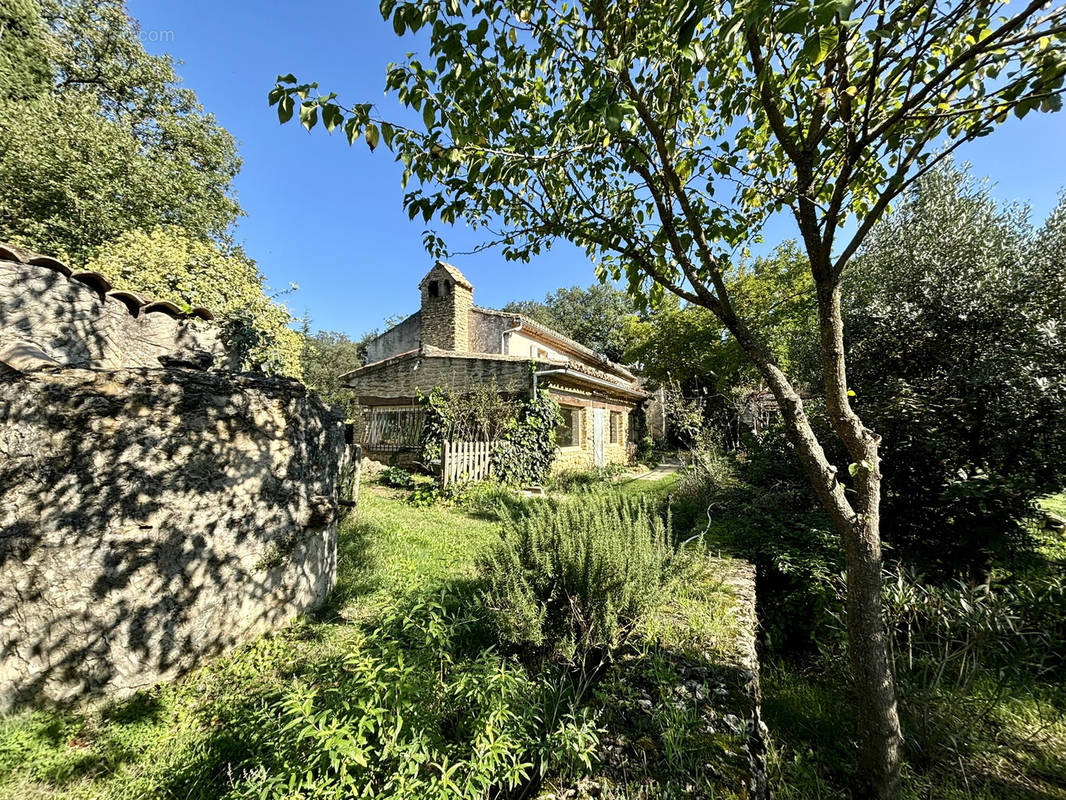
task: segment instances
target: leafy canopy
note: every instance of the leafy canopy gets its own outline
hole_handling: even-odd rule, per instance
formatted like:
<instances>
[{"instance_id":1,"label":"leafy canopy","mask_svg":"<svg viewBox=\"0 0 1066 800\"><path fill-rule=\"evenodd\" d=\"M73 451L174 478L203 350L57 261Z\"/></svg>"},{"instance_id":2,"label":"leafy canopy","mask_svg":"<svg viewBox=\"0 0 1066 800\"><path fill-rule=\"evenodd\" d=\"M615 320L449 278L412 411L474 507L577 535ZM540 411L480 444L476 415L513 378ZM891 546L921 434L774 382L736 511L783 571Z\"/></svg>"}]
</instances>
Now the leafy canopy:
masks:
<instances>
[{"instance_id":1,"label":"leafy canopy","mask_svg":"<svg viewBox=\"0 0 1066 800\"><path fill-rule=\"evenodd\" d=\"M32 96L49 88L51 81L46 44L37 3L32 0L0 0L0 99L20 99Z\"/></svg>"},{"instance_id":2,"label":"leafy canopy","mask_svg":"<svg viewBox=\"0 0 1066 800\"><path fill-rule=\"evenodd\" d=\"M962 143L990 132L1007 114L1059 109L1066 64L1063 6L1042 10L1043 0L1012 9L999 2L963 0L934 6L918 0L821 0L817 3L758 0L677 4L668 0L497 3L493 0L383 0L381 10L399 35L428 30L429 48L388 69L386 88L422 118L424 130L380 120L370 104L341 106L335 94L281 75L270 97L283 123L297 114L304 127L342 128L351 143L363 135L372 151L383 142L402 162L408 214L447 223L463 220L499 243L508 258L529 258L561 236L583 246L608 274L628 276L630 287L659 295L665 287L728 316L733 312L721 274L736 252L753 240L773 213L789 208L797 220L813 269L824 276L838 275L872 224L904 186ZM430 233L426 244L439 252L444 243Z\"/></svg>"},{"instance_id":3,"label":"leafy canopy","mask_svg":"<svg viewBox=\"0 0 1066 800\"><path fill-rule=\"evenodd\" d=\"M312 335L309 322L305 316L301 332L303 339L301 358L302 375L304 382L318 393L324 402L342 407L348 419L354 419L358 413L358 403L353 391L342 384L341 376L364 365L366 361L365 345L379 333L375 330L368 332L359 340L353 340L343 332L320 330Z\"/></svg>"},{"instance_id":4,"label":"leafy canopy","mask_svg":"<svg viewBox=\"0 0 1066 800\"><path fill-rule=\"evenodd\" d=\"M231 182L240 165L234 140L198 103L194 92L180 87L170 57L150 55L142 48L135 23L128 17L123 0L43 0L39 15L21 17L29 39L8 30L0 41L0 82L5 69L22 75L20 90L0 91L0 182L6 189L0 197L0 239L15 241L81 266L108 241L134 229L150 230L161 225L179 225L198 238L222 240L241 211L231 193Z\"/></svg>"},{"instance_id":5,"label":"leafy canopy","mask_svg":"<svg viewBox=\"0 0 1066 800\"><path fill-rule=\"evenodd\" d=\"M927 175L894 213L877 226L858 255L845 310L852 367L849 380L858 409L883 437L885 488L884 533L902 557L928 571L981 573L991 559L1003 559L1015 549L1036 499L1066 486L1066 331L1062 311L1066 297L1062 258L1066 244L1066 197L1041 229L1033 230L1026 207L997 205L986 186L953 166Z\"/></svg>"},{"instance_id":6,"label":"leafy canopy","mask_svg":"<svg viewBox=\"0 0 1066 800\"><path fill-rule=\"evenodd\" d=\"M594 284L585 289L578 286L557 289L542 300L513 301L504 306L503 310L523 314L566 335L617 362L622 361L631 340L631 329L637 318L637 311L631 299L625 292L607 284Z\"/></svg>"}]
</instances>

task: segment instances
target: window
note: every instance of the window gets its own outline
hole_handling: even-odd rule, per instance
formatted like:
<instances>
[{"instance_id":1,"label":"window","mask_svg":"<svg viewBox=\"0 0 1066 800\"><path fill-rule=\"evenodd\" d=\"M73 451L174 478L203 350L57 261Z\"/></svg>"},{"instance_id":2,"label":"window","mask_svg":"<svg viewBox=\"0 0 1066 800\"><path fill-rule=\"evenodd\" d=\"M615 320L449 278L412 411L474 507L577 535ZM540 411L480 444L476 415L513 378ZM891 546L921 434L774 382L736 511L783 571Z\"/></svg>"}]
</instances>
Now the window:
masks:
<instances>
[{"instance_id":1,"label":"window","mask_svg":"<svg viewBox=\"0 0 1066 800\"><path fill-rule=\"evenodd\" d=\"M379 407L367 409L367 425L364 438L368 449L374 451L394 452L416 448L419 444L425 417L425 409L418 407L406 407L384 408Z\"/></svg>"},{"instance_id":2,"label":"window","mask_svg":"<svg viewBox=\"0 0 1066 800\"><path fill-rule=\"evenodd\" d=\"M563 421L556 428L556 443L558 447L581 447L581 408L572 406L561 406L560 410Z\"/></svg>"},{"instance_id":3,"label":"window","mask_svg":"<svg viewBox=\"0 0 1066 800\"><path fill-rule=\"evenodd\" d=\"M546 359L550 356L546 349L531 345L531 357L538 359Z\"/></svg>"},{"instance_id":4,"label":"window","mask_svg":"<svg viewBox=\"0 0 1066 800\"><path fill-rule=\"evenodd\" d=\"M618 411L610 411L610 443L614 445L622 444L622 414Z\"/></svg>"},{"instance_id":5,"label":"window","mask_svg":"<svg viewBox=\"0 0 1066 800\"><path fill-rule=\"evenodd\" d=\"M428 297L435 298L440 296L439 285L438 281L430 281L428 285Z\"/></svg>"}]
</instances>

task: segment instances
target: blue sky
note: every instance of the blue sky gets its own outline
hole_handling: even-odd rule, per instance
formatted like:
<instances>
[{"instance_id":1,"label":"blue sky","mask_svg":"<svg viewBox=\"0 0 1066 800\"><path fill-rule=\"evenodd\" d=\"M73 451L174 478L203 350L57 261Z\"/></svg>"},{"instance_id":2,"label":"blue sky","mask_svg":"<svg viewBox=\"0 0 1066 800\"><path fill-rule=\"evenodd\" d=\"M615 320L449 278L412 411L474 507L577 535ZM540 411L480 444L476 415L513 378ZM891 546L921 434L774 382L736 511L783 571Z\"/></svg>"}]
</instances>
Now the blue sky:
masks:
<instances>
[{"instance_id":1,"label":"blue sky","mask_svg":"<svg viewBox=\"0 0 1066 800\"><path fill-rule=\"evenodd\" d=\"M329 137L318 127L310 135L294 123L282 127L265 99L278 73L291 73L339 93L342 101L377 102L384 115L396 116L396 106L383 96L385 66L415 47L410 38L400 39L379 16L376 0L308 0L304 2L230 2L226 0L128 0L129 12L140 21L145 47L153 52L168 52L181 61L177 71L202 102L239 141L244 166L234 185L247 215L239 224L238 236L267 277L271 289L284 290L291 281L301 288L284 299L297 315L309 314L313 328L339 330L355 336L382 326L386 317L413 312L418 304L417 282L432 264L421 243L424 224L408 220L401 203L400 170L384 147L371 154L361 140L351 149L339 131ZM993 180L1000 199L1029 201L1038 220L1048 213L1066 182L1066 113L1012 119L992 135L960 150L958 159L971 162L975 173ZM529 266L507 263L495 252L452 258L474 284L477 304L495 308L513 299L539 298L558 287L594 282L592 268L582 252L562 242ZM463 228L439 229L452 251L468 250L478 240ZM784 238L796 235L791 226L779 225L767 234Z\"/></svg>"}]
</instances>

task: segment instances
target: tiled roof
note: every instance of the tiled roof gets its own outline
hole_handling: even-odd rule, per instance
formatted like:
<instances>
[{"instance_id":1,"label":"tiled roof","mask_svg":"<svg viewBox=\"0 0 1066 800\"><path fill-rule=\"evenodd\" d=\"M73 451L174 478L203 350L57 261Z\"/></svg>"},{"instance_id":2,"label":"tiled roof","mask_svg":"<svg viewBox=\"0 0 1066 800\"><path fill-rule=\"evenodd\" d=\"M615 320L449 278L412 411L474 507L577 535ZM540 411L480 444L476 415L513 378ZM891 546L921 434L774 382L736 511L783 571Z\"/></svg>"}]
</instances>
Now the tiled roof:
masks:
<instances>
[{"instance_id":1,"label":"tiled roof","mask_svg":"<svg viewBox=\"0 0 1066 800\"><path fill-rule=\"evenodd\" d=\"M163 313L176 318L187 318L191 317L209 320L215 319L215 314L207 308L197 307L187 313L182 311L179 306L169 301L145 298L132 292L113 289L107 278L99 273L86 271L75 272L62 262L52 257L41 255L22 247L10 243L0 242L0 260L21 264L48 268L63 275L69 279L87 286L103 296L114 298L124 304L132 316L137 316L141 313Z\"/></svg>"}]
</instances>

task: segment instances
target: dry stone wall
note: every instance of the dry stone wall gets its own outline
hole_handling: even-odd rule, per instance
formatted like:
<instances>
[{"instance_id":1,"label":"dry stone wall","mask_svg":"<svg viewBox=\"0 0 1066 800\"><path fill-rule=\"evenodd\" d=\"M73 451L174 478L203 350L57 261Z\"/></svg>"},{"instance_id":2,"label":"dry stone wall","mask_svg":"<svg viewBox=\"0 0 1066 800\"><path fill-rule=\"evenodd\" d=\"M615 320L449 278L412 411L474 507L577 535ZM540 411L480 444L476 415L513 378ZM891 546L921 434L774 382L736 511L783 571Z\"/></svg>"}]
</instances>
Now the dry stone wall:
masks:
<instances>
[{"instance_id":1,"label":"dry stone wall","mask_svg":"<svg viewBox=\"0 0 1066 800\"><path fill-rule=\"evenodd\" d=\"M60 262L0 243L0 362L10 368L23 370L46 366L92 367L97 368L160 367L160 357L195 358L208 353L218 367L228 366L226 352L219 339L218 326L195 316L186 315L168 302L151 302L130 293L112 291L104 277L94 273L73 273ZM210 312L202 308L200 316L210 316Z\"/></svg>"},{"instance_id":2,"label":"dry stone wall","mask_svg":"<svg viewBox=\"0 0 1066 800\"><path fill-rule=\"evenodd\" d=\"M175 676L208 655L219 653L320 604L335 581L337 494L346 446L343 421L296 381L179 369L82 370L71 369L0 374L0 708L41 699L60 701L93 692L124 693Z\"/></svg>"}]
</instances>

